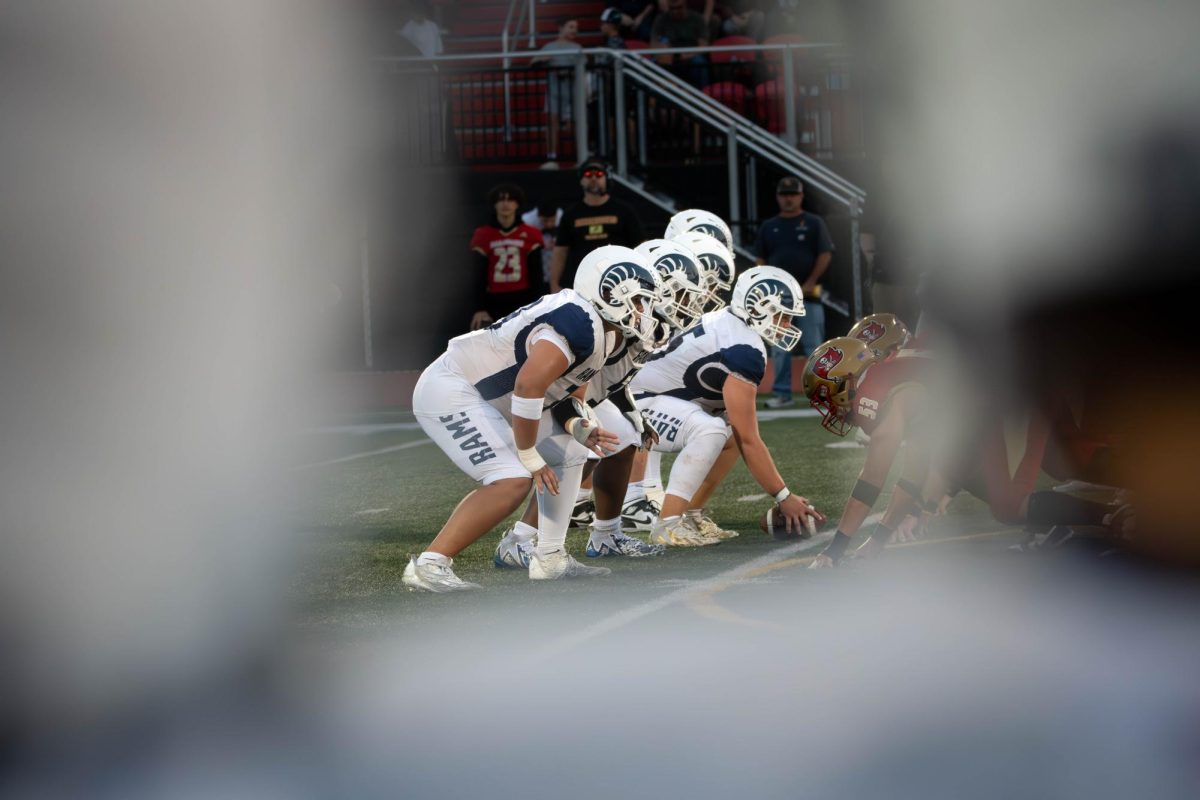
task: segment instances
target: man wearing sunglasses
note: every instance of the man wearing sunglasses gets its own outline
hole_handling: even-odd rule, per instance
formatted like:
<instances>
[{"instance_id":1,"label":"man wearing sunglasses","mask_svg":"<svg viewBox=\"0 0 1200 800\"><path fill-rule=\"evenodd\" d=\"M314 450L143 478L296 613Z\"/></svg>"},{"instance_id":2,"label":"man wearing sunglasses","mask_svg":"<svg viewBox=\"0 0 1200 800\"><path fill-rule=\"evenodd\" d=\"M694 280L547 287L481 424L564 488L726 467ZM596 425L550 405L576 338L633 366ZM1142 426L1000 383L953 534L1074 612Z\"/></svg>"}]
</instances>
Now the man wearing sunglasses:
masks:
<instances>
[{"instance_id":1,"label":"man wearing sunglasses","mask_svg":"<svg viewBox=\"0 0 1200 800\"><path fill-rule=\"evenodd\" d=\"M644 240L643 230L632 208L621 201L611 197L608 192L608 165L600 159L589 158L579 166L580 184L583 190L583 201L566 208L560 220L551 264L550 293L556 293L564 287L572 285L577 267L588 253L604 245L617 245L634 248Z\"/></svg>"}]
</instances>

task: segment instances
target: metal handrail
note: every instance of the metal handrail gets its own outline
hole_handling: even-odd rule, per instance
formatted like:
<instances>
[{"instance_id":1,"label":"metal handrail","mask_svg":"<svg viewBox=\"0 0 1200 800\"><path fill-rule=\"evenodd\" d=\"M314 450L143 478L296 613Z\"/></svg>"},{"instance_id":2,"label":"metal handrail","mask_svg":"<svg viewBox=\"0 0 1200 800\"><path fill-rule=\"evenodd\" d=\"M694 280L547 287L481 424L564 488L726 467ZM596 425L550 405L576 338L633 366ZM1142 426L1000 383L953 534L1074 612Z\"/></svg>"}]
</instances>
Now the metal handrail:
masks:
<instances>
[{"instance_id":1,"label":"metal handrail","mask_svg":"<svg viewBox=\"0 0 1200 800\"><path fill-rule=\"evenodd\" d=\"M685 107L703 121L722 130L736 128L739 142L759 151L761 155L771 160L783 162L808 179L814 185L849 207L862 204L866 197L866 192L816 160L782 142L776 137L658 65L637 56L625 55L626 51L605 51L621 55L624 67L661 92L673 102Z\"/></svg>"}]
</instances>

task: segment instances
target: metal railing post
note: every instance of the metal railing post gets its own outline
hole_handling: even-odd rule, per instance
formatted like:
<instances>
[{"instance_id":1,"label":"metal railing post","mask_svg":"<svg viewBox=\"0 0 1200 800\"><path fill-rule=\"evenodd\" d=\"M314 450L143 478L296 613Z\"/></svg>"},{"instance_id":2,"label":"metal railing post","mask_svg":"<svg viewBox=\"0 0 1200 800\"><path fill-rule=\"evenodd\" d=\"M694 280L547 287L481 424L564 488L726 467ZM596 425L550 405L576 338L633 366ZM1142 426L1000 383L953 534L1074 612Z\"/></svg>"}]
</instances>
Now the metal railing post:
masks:
<instances>
[{"instance_id":1,"label":"metal railing post","mask_svg":"<svg viewBox=\"0 0 1200 800\"><path fill-rule=\"evenodd\" d=\"M789 47L783 51L784 78L783 87L785 96L784 100L785 106L785 140L792 147L796 147L798 140L797 131L795 74L793 52Z\"/></svg>"},{"instance_id":2,"label":"metal railing post","mask_svg":"<svg viewBox=\"0 0 1200 800\"><path fill-rule=\"evenodd\" d=\"M528 0L529 35L528 46L529 49L536 49L536 6L534 0Z\"/></svg>"},{"instance_id":3,"label":"metal railing post","mask_svg":"<svg viewBox=\"0 0 1200 800\"><path fill-rule=\"evenodd\" d=\"M856 199L851 202L850 212L851 260L853 286L852 309L854 322L863 317L862 267L860 236L861 207Z\"/></svg>"},{"instance_id":4,"label":"metal railing post","mask_svg":"<svg viewBox=\"0 0 1200 800\"><path fill-rule=\"evenodd\" d=\"M598 70L594 71L595 79L596 100L597 116L596 120L597 126L597 152L606 154L610 152L608 145L608 138L607 93L606 88L608 81L607 73Z\"/></svg>"},{"instance_id":5,"label":"metal railing post","mask_svg":"<svg viewBox=\"0 0 1200 800\"><path fill-rule=\"evenodd\" d=\"M738 189L737 138L737 128L735 124L727 129L727 148L729 191L729 220L734 223L731 230L735 244L740 244L741 240L740 231L740 199Z\"/></svg>"},{"instance_id":6,"label":"metal railing post","mask_svg":"<svg viewBox=\"0 0 1200 800\"><path fill-rule=\"evenodd\" d=\"M587 73L586 68L586 55L579 54L575 56L574 73L573 113L576 144L576 163L581 163L587 156L588 131L587 125L586 90Z\"/></svg>"},{"instance_id":7,"label":"metal railing post","mask_svg":"<svg viewBox=\"0 0 1200 800\"><path fill-rule=\"evenodd\" d=\"M637 95L637 124L638 156L640 166L645 167L647 163L646 109L646 99L645 92L639 88Z\"/></svg>"},{"instance_id":8,"label":"metal railing post","mask_svg":"<svg viewBox=\"0 0 1200 800\"><path fill-rule=\"evenodd\" d=\"M614 58L614 117L616 160L617 174L623 177L627 176L628 167L625 98L624 69L624 59L621 55Z\"/></svg>"},{"instance_id":9,"label":"metal railing post","mask_svg":"<svg viewBox=\"0 0 1200 800\"><path fill-rule=\"evenodd\" d=\"M752 154L748 156L746 168L745 186L746 208L746 214L747 220L757 221L759 219L757 205L757 166L756 157Z\"/></svg>"}]
</instances>

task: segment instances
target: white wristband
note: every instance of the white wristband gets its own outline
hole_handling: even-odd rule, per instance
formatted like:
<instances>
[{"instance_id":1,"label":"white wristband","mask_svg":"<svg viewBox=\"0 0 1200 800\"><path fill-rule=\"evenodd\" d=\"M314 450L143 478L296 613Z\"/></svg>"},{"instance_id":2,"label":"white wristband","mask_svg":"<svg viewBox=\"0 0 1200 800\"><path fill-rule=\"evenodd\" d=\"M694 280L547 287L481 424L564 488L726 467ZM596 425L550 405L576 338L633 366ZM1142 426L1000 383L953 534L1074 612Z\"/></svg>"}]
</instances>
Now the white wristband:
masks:
<instances>
[{"instance_id":1,"label":"white wristband","mask_svg":"<svg viewBox=\"0 0 1200 800\"><path fill-rule=\"evenodd\" d=\"M777 504L781 504L785 500L792 494L786 486L778 492L774 497Z\"/></svg>"},{"instance_id":2,"label":"white wristband","mask_svg":"<svg viewBox=\"0 0 1200 800\"><path fill-rule=\"evenodd\" d=\"M547 465L546 463L535 448L531 448L523 450L519 449L517 451L518 457L522 464L531 474L535 473Z\"/></svg>"},{"instance_id":3,"label":"white wristband","mask_svg":"<svg viewBox=\"0 0 1200 800\"><path fill-rule=\"evenodd\" d=\"M524 398L513 394L511 404L512 416L533 420L540 420L543 412L543 398Z\"/></svg>"}]
</instances>

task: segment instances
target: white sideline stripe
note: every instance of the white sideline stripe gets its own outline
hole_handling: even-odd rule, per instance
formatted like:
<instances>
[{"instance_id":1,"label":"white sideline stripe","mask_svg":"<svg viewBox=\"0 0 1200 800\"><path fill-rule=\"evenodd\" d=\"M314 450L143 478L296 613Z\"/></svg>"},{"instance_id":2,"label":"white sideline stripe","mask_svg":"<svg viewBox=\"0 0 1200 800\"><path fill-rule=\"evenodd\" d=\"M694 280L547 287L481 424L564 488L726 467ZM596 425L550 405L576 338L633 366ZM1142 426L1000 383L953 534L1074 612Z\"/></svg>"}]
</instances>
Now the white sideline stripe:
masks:
<instances>
[{"instance_id":1,"label":"white sideline stripe","mask_svg":"<svg viewBox=\"0 0 1200 800\"><path fill-rule=\"evenodd\" d=\"M431 439L425 438L418 440L369 451L329 460L296 466L292 470L302 470L348 462L362 458L398 451L432 443Z\"/></svg>"},{"instance_id":2,"label":"white sideline stripe","mask_svg":"<svg viewBox=\"0 0 1200 800\"><path fill-rule=\"evenodd\" d=\"M763 492L758 494L750 494L736 498L738 502L754 502L766 499L771 496Z\"/></svg>"},{"instance_id":3,"label":"white sideline stripe","mask_svg":"<svg viewBox=\"0 0 1200 800\"><path fill-rule=\"evenodd\" d=\"M828 542L836 531L835 527L823 532L811 539L785 546L702 581L673 591L663 596L617 612L576 632L564 636L531 654L531 659L537 661L558 655L574 647L610 632L617 630L650 614L727 584L738 583L750 573L769 565L795 556L802 552L813 549ZM862 525L872 524L882 518L882 513L871 514Z\"/></svg>"},{"instance_id":4,"label":"white sideline stripe","mask_svg":"<svg viewBox=\"0 0 1200 800\"><path fill-rule=\"evenodd\" d=\"M396 422L394 423L354 424L319 427L310 429L309 433L332 434L356 434L365 435L388 432L415 430L420 429L420 422Z\"/></svg>"},{"instance_id":5,"label":"white sideline stripe","mask_svg":"<svg viewBox=\"0 0 1200 800\"><path fill-rule=\"evenodd\" d=\"M862 449L866 446L855 442L851 441L849 442L836 442L825 444L824 447L831 449Z\"/></svg>"}]
</instances>

